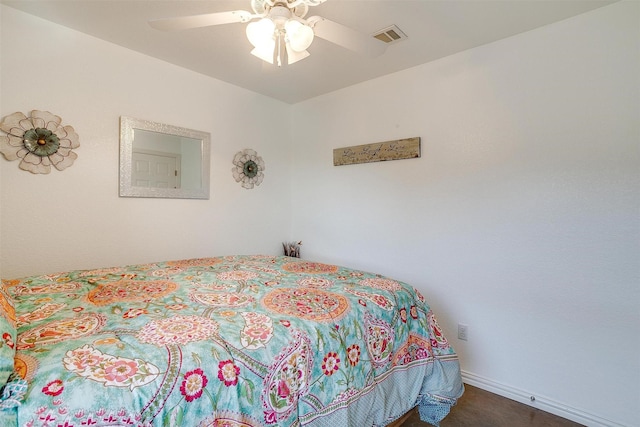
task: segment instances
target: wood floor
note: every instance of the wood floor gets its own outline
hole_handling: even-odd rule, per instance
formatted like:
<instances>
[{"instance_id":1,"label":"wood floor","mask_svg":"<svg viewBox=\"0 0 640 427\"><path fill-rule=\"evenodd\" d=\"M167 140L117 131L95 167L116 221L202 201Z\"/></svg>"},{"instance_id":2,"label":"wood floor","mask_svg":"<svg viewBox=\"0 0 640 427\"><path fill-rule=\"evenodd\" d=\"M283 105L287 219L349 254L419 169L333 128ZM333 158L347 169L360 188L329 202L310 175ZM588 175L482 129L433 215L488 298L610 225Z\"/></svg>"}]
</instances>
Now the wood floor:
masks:
<instances>
[{"instance_id":1,"label":"wood floor","mask_svg":"<svg viewBox=\"0 0 640 427\"><path fill-rule=\"evenodd\" d=\"M578 427L582 425L497 395L469 385L465 385L465 392L458 402L452 409L449 415L440 423L440 427ZM401 427L432 427L427 423L421 421L416 409Z\"/></svg>"}]
</instances>

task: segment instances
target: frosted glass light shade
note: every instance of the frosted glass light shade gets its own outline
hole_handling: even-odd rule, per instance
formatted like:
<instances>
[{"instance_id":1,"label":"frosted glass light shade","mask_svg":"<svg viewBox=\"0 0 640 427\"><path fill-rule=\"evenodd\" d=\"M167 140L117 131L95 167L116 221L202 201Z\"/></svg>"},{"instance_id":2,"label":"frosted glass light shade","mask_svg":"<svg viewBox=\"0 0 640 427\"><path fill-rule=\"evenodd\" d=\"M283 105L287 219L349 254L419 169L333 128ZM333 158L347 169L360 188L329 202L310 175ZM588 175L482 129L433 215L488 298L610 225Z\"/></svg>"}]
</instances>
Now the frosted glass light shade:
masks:
<instances>
[{"instance_id":1,"label":"frosted glass light shade","mask_svg":"<svg viewBox=\"0 0 640 427\"><path fill-rule=\"evenodd\" d=\"M310 56L309 52L305 50L301 51L296 51L292 49L289 43L288 42L286 46L287 56L287 64L292 64L301 60L309 56Z\"/></svg>"},{"instance_id":2,"label":"frosted glass light shade","mask_svg":"<svg viewBox=\"0 0 640 427\"><path fill-rule=\"evenodd\" d=\"M311 27L305 25L300 22L290 18L285 25L285 29L291 49L297 52L303 52L310 46L314 38L314 33Z\"/></svg>"},{"instance_id":3,"label":"frosted glass light shade","mask_svg":"<svg viewBox=\"0 0 640 427\"><path fill-rule=\"evenodd\" d=\"M261 59L266 62L273 64L274 62L274 56L275 42L273 39L270 45L266 44L262 46L254 48L251 52L251 54Z\"/></svg>"},{"instance_id":4,"label":"frosted glass light shade","mask_svg":"<svg viewBox=\"0 0 640 427\"><path fill-rule=\"evenodd\" d=\"M275 24L270 18L264 18L258 21L249 23L246 28L246 32L248 39L253 46L260 49L265 45L274 44L273 37L275 29ZM273 47L271 49L273 52Z\"/></svg>"}]
</instances>

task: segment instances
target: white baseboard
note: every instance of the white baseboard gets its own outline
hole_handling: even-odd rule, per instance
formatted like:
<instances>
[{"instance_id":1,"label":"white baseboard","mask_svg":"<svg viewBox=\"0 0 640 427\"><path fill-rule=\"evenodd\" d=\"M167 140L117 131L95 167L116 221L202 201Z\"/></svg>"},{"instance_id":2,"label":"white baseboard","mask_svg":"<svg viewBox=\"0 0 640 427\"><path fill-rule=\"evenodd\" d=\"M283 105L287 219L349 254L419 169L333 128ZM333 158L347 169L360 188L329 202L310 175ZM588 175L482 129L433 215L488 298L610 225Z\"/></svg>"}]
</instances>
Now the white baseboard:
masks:
<instances>
[{"instance_id":1,"label":"white baseboard","mask_svg":"<svg viewBox=\"0 0 640 427\"><path fill-rule=\"evenodd\" d=\"M532 394L522 390L514 388L474 374L466 371L462 371L462 376L463 382L476 387L510 399L553 414L590 427L632 427L623 425L566 405L544 396L536 395L532 398Z\"/></svg>"}]
</instances>

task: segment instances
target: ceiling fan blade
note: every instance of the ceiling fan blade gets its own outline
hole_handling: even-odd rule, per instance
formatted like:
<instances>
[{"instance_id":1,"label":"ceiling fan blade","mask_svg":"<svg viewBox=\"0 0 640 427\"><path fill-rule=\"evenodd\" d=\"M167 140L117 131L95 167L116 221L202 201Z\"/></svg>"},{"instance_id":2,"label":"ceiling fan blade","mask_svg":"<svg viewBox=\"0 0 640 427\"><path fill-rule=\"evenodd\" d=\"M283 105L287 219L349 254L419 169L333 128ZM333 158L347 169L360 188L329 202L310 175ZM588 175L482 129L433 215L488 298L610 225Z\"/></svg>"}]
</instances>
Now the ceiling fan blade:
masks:
<instances>
[{"instance_id":1,"label":"ceiling fan blade","mask_svg":"<svg viewBox=\"0 0 640 427\"><path fill-rule=\"evenodd\" d=\"M176 31L203 27L217 25L250 21L254 16L250 12L241 10L231 11L214 13L188 16L158 19L149 21L149 25L156 29L166 31Z\"/></svg>"},{"instance_id":2,"label":"ceiling fan blade","mask_svg":"<svg viewBox=\"0 0 640 427\"><path fill-rule=\"evenodd\" d=\"M386 49L386 45L381 41L343 25L319 16L314 16L307 19L308 24L313 28L315 36L319 37L333 43L363 55L371 57L375 57L381 55Z\"/></svg>"}]
</instances>

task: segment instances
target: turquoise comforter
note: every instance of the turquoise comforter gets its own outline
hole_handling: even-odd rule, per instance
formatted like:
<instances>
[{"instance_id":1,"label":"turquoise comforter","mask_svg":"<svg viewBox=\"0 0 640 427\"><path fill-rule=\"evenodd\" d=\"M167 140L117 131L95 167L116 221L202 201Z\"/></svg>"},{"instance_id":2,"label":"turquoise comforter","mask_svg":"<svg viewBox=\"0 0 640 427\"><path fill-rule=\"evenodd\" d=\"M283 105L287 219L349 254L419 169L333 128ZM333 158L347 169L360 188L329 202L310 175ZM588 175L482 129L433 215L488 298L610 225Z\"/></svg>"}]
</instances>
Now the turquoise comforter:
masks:
<instances>
[{"instance_id":1,"label":"turquoise comforter","mask_svg":"<svg viewBox=\"0 0 640 427\"><path fill-rule=\"evenodd\" d=\"M6 332L4 345L13 349L15 372L2 389L0 420L1 426L332 426L382 426L393 421L418 404L422 419L436 425L463 392L458 361L423 296L409 285L374 274L288 257L256 256L233 256L168 262L56 274L2 281L15 307L16 336Z\"/></svg>"}]
</instances>

